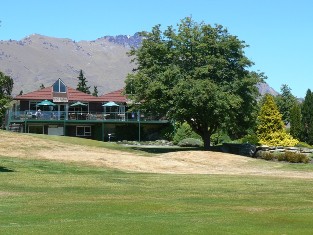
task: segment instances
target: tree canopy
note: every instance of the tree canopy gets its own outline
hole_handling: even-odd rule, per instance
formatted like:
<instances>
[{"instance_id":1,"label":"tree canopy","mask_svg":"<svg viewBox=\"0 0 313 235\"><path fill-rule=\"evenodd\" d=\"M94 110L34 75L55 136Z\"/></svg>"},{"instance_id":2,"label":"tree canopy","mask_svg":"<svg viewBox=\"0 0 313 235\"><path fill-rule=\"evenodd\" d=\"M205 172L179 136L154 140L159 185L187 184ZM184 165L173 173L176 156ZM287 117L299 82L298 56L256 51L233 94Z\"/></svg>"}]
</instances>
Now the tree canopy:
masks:
<instances>
[{"instance_id":1,"label":"tree canopy","mask_svg":"<svg viewBox=\"0 0 313 235\"><path fill-rule=\"evenodd\" d=\"M247 46L244 41L240 41L237 37L229 34L227 30L220 25L211 26L202 22L198 23L187 17L178 24L176 29L170 26L162 32L160 24L153 27L151 32L144 32L140 34L144 37L141 48L133 48L129 54L137 66L133 73L129 74L126 80L126 91L134 101L141 104L140 108L151 112L157 115L162 115L180 122L187 122L197 134L201 135L206 149L210 147L210 136L219 128L226 128L234 132L241 132L249 127L252 121L252 115L256 107L256 99L258 92L255 85L262 80L263 75L247 69L254 64L244 55L244 50Z\"/></svg>"}]
</instances>

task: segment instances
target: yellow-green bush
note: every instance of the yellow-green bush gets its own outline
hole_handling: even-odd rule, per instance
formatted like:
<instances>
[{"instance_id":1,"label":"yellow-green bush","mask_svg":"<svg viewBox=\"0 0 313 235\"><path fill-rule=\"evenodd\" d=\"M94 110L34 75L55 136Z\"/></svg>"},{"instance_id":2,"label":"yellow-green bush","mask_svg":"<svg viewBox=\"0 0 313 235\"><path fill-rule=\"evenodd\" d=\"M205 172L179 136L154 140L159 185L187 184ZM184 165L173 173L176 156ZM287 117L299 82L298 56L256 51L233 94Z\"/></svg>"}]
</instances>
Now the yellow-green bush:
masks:
<instances>
[{"instance_id":1,"label":"yellow-green bush","mask_svg":"<svg viewBox=\"0 0 313 235\"><path fill-rule=\"evenodd\" d=\"M284 124L282 120L282 116L279 112L276 104L273 97L270 95L266 95L264 98L264 102L259 114L258 118L257 135L259 139L259 143L263 145L276 146L295 146L299 141L293 138L285 129Z\"/></svg>"},{"instance_id":2,"label":"yellow-green bush","mask_svg":"<svg viewBox=\"0 0 313 235\"><path fill-rule=\"evenodd\" d=\"M263 145L274 146L283 146L290 147L295 146L300 142L296 139L295 139L289 134L283 131L279 131L281 132L276 132L268 133L268 134L264 139L264 137L259 139L259 143Z\"/></svg>"}]
</instances>

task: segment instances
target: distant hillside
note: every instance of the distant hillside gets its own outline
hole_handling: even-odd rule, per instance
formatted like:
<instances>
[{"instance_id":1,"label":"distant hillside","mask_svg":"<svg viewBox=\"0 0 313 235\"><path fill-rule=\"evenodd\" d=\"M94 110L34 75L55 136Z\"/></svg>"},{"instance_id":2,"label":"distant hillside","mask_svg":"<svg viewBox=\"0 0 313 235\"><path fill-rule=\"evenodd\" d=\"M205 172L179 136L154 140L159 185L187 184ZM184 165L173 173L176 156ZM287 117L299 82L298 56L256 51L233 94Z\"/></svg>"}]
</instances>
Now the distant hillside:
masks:
<instances>
[{"instance_id":1,"label":"distant hillside","mask_svg":"<svg viewBox=\"0 0 313 235\"><path fill-rule=\"evenodd\" d=\"M18 41L12 40L4 41L0 41L0 70L14 79L14 86L13 95L17 95L21 90L25 93L39 89L41 83L46 87L51 86L59 77L70 87L76 88L80 69L82 69L87 80L91 91L93 91L93 86L98 86L99 95L123 88L127 74L131 72L134 65L130 63L130 59L127 54L131 47L139 48L142 39L137 32L132 36L121 35L115 36L107 36L91 41L81 41L77 42L70 39L56 38L35 34ZM265 83L257 85L261 94L269 93L275 95L279 94Z\"/></svg>"},{"instance_id":2,"label":"distant hillside","mask_svg":"<svg viewBox=\"0 0 313 235\"><path fill-rule=\"evenodd\" d=\"M279 94L277 91L276 91L266 83L258 83L257 86L261 95L263 96L263 95L267 94L267 93L275 96Z\"/></svg>"},{"instance_id":3,"label":"distant hillside","mask_svg":"<svg viewBox=\"0 0 313 235\"><path fill-rule=\"evenodd\" d=\"M76 42L70 39L55 38L35 34L18 41L11 40L7 41L0 41L0 70L14 79L14 88L13 93L18 94L22 89L24 93L38 89L40 85L49 86L55 81L60 78L68 85L74 88L77 86L79 70L82 69L87 79L92 91L94 86L97 86L100 94L105 93L122 88L127 74L132 71L133 66L130 62L130 58L126 54L130 47L138 45L138 35L130 36L103 37L93 41L82 41Z\"/></svg>"}]
</instances>

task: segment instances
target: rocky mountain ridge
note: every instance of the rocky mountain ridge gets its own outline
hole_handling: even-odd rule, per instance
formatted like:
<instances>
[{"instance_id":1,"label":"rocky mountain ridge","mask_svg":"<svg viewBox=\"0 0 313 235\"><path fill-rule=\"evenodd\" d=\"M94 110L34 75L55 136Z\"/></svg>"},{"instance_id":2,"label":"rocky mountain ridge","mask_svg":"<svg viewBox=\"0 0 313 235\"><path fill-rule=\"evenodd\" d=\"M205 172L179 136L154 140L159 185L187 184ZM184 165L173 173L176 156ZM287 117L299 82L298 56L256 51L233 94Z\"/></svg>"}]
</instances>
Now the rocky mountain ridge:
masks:
<instances>
[{"instance_id":1,"label":"rocky mountain ridge","mask_svg":"<svg viewBox=\"0 0 313 235\"><path fill-rule=\"evenodd\" d=\"M51 86L59 77L69 86L75 88L77 87L79 71L82 69L92 92L93 86L97 86L100 95L116 90L120 89L124 86L124 82L128 73L132 71L134 65L130 63L131 59L127 54L131 47L139 48L142 39L138 33L131 36L124 35L112 36L105 36L92 41L76 41L64 38L57 38L34 34L17 41L16 40L0 41L0 70L14 79L14 86L13 95L17 95L22 91L25 93L39 89L42 83L45 87ZM265 83L257 85L262 95L263 93L279 94Z\"/></svg>"}]
</instances>

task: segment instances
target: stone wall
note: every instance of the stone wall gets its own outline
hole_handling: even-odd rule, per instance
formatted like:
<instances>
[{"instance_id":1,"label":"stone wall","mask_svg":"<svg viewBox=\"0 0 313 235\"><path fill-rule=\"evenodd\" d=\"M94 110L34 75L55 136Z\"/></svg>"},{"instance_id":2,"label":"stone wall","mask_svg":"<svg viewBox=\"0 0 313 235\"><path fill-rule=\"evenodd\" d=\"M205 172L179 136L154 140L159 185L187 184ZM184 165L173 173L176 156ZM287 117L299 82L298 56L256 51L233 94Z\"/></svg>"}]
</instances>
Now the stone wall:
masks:
<instances>
[{"instance_id":1,"label":"stone wall","mask_svg":"<svg viewBox=\"0 0 313 235\"><path fill-rule=\"evenodd\" d=\"M299 153L307 155L309 155L313 153L313 149L302 147L284 147L278 146L280 147L263 146L258 146L256 150L256 152L260 151L265 152L276 153L293 152Z\"/></svg>"},{"instance_id":2,"label":"stone wall","mask_svg":"<svg viewBox=\"0 0 313 235\"><path fill-rule=\"evenodd\" d=\"M223 152L235 154L252 157L255 157L257 152L261 151L262 152L279 153L290 152L294 152L303 154L308 155L313 154L313 149L302 147L281 147L261 146L257 146L248 143L242 144L224 143L221 148L222 153Z\"/></svg>"}]
</instances>

